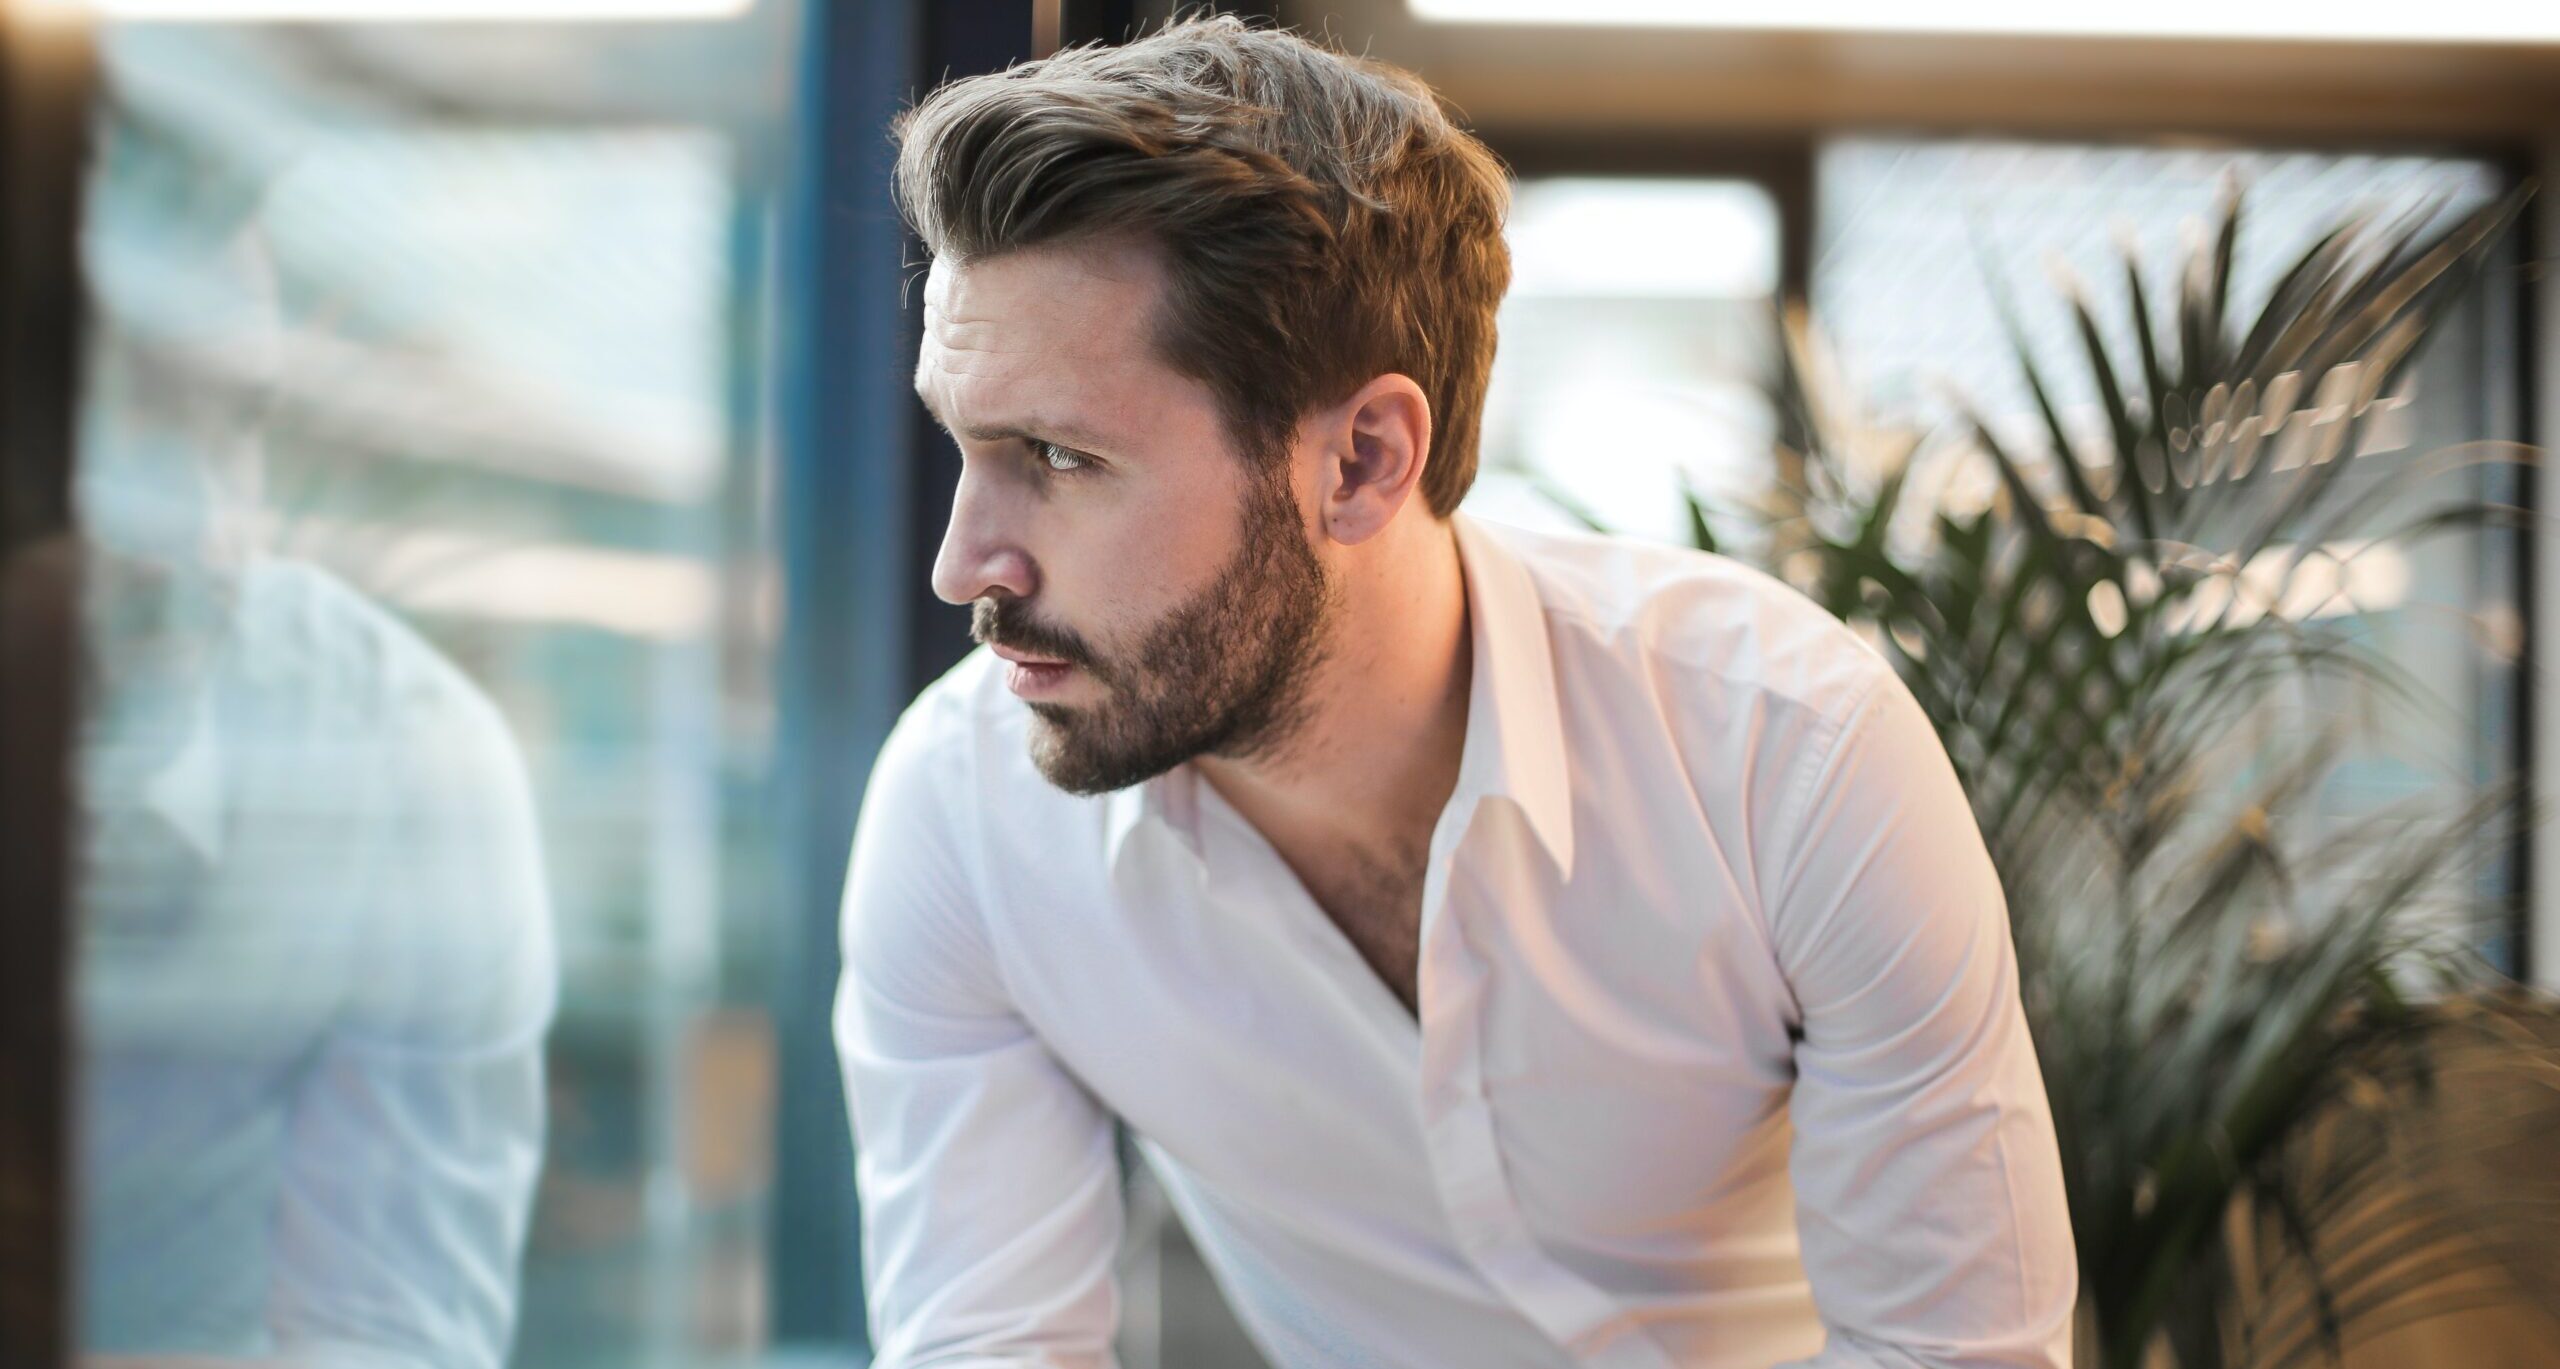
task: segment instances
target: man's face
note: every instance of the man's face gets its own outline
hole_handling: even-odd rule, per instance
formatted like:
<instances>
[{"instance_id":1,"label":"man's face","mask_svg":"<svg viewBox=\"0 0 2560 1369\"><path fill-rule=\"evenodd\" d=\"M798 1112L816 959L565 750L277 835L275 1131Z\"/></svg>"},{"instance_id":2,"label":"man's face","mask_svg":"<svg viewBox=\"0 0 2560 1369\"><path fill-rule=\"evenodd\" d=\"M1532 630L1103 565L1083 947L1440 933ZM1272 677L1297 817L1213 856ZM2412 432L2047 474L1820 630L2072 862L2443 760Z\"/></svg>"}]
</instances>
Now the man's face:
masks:
<instances>
[{"instance_id":1,"label":"man's face","mask_svg":"<svg viewBox=\"0 0 2560 1369\"><path fill-rule=\"evenodd\" d=\"M956 266L939 259L929 272L917 391L958 444L963 461L954 511L932 578L941 599L973 605L973 634L1006 660L1008 683L1033 710L1032 758L1052 784L1081 794L1135 785L1198 755L1248 756L1283 741L1304 712L1306 680L1324 644L1331 584L1309 541L1290 461L1240 454L1209 389L1158 360L1150 336L1164 279L1154 254L1141 244L1112 243L1029 249Z\"/></svg>"}]
</instances>

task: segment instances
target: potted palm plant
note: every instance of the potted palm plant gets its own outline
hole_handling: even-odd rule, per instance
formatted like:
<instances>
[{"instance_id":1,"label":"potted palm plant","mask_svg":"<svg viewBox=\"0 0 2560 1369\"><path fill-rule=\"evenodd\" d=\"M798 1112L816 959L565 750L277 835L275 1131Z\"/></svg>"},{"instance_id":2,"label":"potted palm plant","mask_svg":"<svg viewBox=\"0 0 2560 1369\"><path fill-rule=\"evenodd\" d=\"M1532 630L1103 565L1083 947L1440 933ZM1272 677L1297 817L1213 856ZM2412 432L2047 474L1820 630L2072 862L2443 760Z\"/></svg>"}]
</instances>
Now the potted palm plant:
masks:
<instances>
[{"instance_id":1,"label":"potted palm plant","mask_svg":"<svg viewBox=\"0 0 2560 1369\"><path fill-rule=\"evenodd\" d=\"M2332 1360L2362 1337L2455 1307L2555 1290L2549 1204L2560 1181L2533 1129L2560 1121L2560 1039L2549 1008L2514 991L2446 929L2462 925L2472 855L2532 816L2509 785L2404 805L2340 827L2313 804L2354 729L2303 723L2302 690L2409 695L2406 673L2359 636L2354 612L2314 615L2360 550L2526 520L2522 510L2471 497L2406 512L2412 493L2449 469L2528 458L2513 445L2473 444L2390 465L2360 460L2362 438L2450 301L2476 278L2522 195L2440 225L2435 211L2344 223L2305 251L2252 315L2234 311L2230 275L2243 198L2234 190L2170 297L2155 304L2129 248L2124 263L2131 357L2111 353L2093 305L2075 297L2076 354L2103 417L2094 438L2065 422L2040 358L2003 307L2035 416L2024 438L1970 411L1928 459L1987 463L1997 492L1972 511L1904 501L1922 442L1880 434L1830 397L1801 317L1788 320L1778 478L1759 519L1770 567L1866 634L1894 663L1944 739L2009 892L2022 981L2060 1132L2082 1273L2083 1363L2133 1369L2166 1356L2183 1369ZM1692 498L1691 530L1709 551L1725 516ZM2458 1060L2466 1087L2449 1094L2441 1076Z\"/></svg>"}]
</instances>

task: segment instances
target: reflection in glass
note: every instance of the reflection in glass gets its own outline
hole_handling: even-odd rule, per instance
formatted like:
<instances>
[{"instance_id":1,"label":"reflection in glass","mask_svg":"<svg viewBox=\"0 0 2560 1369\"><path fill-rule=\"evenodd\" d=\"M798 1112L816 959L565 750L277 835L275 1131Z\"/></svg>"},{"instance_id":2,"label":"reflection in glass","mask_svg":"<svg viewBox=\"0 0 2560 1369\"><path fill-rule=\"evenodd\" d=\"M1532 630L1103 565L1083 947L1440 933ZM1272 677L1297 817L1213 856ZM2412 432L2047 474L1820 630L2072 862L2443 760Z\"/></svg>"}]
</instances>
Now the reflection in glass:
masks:
<instances>
[{"instance_id":1,"label":"reflection in glass","mask_svg":"<svg viewBox=\"0 0 2560 1369\"><path fill-rule=\"evenodd\" d=\"M107 107L87 209L86 265L96 316L82 443L96 652L86 956L88 1349L109 1364L299 1361L615 1369L756 1363L771 1341L769 1205L835 1202L834 1192L773 1195L773 1119L782 1087L772 1002L781 870L770 798L778 614L766 373L771 222L784 171L793 5L763 3L731 22L658 25L107 25L100 46Z\"/></svg>"},{"instance_id":2,"label":"reflection in glass","mask_svg":"<svg viewBox=\"0 0 2560 1369\"><path fill-rule=\"evenodd\" d=\"M487 697L411 630L328 572L259 550L260 411L274 387L281 332L273 270L256 221L260 185L189 169L143 128L111 125L93 198L88 263L103 325L90 359L78 491L87 565L85 725L76 754L83 823L75 877L83 1348L98 1356L193 1356L302 1365L493 1366L503 1363L516 1311L516 1275L544 1139L542 1043L556 1002L556 956L523 757Z\"/></svg>"}]
</instances>

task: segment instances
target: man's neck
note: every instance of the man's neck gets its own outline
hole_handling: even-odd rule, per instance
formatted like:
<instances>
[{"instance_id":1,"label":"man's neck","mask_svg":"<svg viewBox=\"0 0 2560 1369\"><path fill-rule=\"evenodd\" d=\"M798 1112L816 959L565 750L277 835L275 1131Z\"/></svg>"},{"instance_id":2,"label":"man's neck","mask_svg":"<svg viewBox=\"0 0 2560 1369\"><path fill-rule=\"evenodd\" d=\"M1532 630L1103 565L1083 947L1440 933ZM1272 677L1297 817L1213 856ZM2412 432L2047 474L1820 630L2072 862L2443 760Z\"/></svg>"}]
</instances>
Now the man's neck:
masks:
<instances>
[{"instance_id":1,"label":"man's neck","mask_svg":"<svg viewBox=\"0 0 2560 1369\"><path fill-rule=\"evenodd\" d=\"M1453 528L1448 522L1424 518L1343 574L1326 656L1308 684L1308 712L1285 745L1247 759L1204 757L1194 763L1218 792L1298 867L1351 855L1394 861L1427 848L1429 836L1456 784L1467 724L1472 658L1467 597Z\"/></svg>"}]
</instances>

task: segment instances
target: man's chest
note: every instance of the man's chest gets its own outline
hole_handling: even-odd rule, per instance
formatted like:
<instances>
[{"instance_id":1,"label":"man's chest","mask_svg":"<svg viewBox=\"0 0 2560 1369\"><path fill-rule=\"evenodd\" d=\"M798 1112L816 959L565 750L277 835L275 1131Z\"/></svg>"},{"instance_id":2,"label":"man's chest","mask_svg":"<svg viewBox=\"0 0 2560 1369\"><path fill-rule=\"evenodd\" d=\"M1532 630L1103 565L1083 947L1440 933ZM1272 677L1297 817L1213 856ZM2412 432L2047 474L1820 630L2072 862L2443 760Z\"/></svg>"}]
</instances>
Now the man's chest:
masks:
<instances>
[{"instance_id":1,"label":"man's chest","mask_svg":"<svg viewBox=\"0 0 2560 1369\"><path fill-rule=\"evenodd\" d=\"M1295 866L1308 898L1410 1015L1418 1013L1418 969L1426 852L1418 848L1405 856L1387 857L1348 852L1335 859L1306 861Z\"/></svg>"},{"instance_id":2,"label":"man's chest","mask_svg":"<svg viewBox=\"0 0 2560 1369\"><path fill-rule=\"evenodd\" d=\"M1499 829L1460 848L1436 880L1415 880L1401 925L1393 897L1297 878L1272 851L1210 847L1206 865L1167 858L1169 842L1140 853L1093 908L1095 924L1017 923L1033 943L1008 948L1033 1026L1101 1099L1205 1184L1261 1202L1352 1204L1427 1239L1447 1221L1451 1196L1500 1173L1530 1229L1580 1237L1731 1217L1720 1204L1782 1184L1783 1105L1792 1072L1786 996L1743 912L1693 895L1702 885L1658 870L1636 879L1598 842L1570 883ZM1401 971L1415 992L1406 1003L1389 989Z\"/></svg>"}]
</instances>

